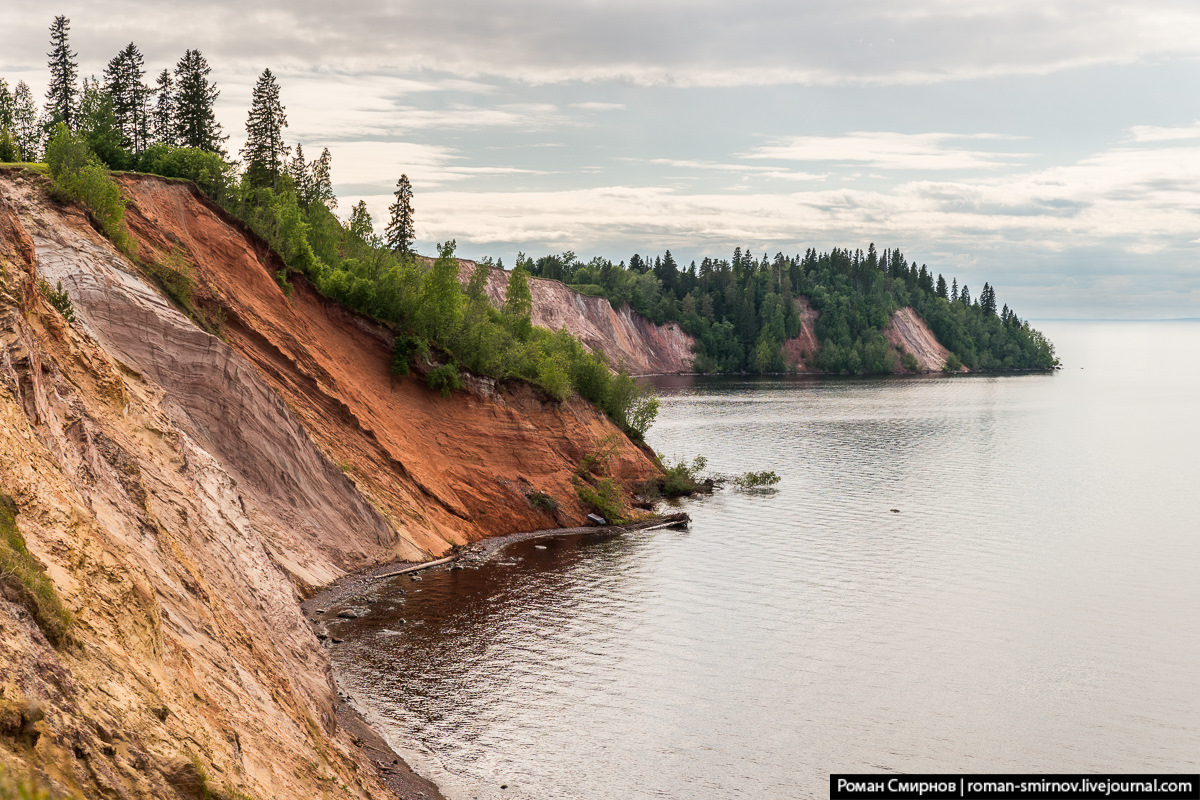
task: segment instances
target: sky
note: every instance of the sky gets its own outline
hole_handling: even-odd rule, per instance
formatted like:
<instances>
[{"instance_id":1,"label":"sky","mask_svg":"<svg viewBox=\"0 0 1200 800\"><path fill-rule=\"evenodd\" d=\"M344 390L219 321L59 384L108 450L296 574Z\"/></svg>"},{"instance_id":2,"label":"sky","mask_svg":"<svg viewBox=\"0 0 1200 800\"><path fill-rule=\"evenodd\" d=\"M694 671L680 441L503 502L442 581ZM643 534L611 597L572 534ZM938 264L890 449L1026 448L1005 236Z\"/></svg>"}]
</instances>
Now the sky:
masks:
<instances>
[{"instance_id":1,"label":"sky","mask_svg":"<svg viewBox=\"0 0 1200 800\"><path fill-rule=\"evenodd\" d=\"M617 261L670 249L678 262L730 256L735 247L772 255L835 247L894 249L977 292L987 280L1023 318L1200 318L1200 2L1167 0L745 0L734 2L662 0L365 2L89 0L5 11L0 32L0 76L45 95L49 24L55 14L66 14L83 74L100 74L109 58L132 39L147 57L148 81L192 47L204 52L221 93L216 110L234 152L241 146L252 85L265 67L277 74L289 123L284 139L313 158L329 147L339 214L364 199L381 230L400 173L412 179L419 251L433 253L436 242L455 239L459 256L503 258L573 251L584 260L600 255Z\"/></svg>"}]
</instances>

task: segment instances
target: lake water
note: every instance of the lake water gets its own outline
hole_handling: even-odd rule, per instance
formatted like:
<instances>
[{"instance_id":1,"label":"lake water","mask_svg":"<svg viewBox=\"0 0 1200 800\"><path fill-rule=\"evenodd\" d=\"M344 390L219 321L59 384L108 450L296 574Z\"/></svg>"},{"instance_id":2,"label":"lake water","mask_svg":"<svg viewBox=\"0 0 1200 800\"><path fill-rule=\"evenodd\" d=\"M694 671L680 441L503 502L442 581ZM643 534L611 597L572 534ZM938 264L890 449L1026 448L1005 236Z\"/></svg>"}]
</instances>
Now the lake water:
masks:
<instances>
[{"instance_id":1,"label":"lake water","mask_svg":"<svg viewBox=\"0 0 1200 800\"><path fill-rule=\"evenodd\" d=\"M453 798L685 799L826 797L830 771L1198 771L1200 747L1200 323L1045 323L1065 368L1053 375L848 379L672 379L664 382L663 408L648 441L667 456L705 455L715 472L773 469L783 478L775 493L755 496L727 489L684 506L693 518L692 530L518 543L482 569L432 573L382 587L372 616L347 624L347 642L332 649L341 685L399 749Z\"/></svg>"}]
</instances>

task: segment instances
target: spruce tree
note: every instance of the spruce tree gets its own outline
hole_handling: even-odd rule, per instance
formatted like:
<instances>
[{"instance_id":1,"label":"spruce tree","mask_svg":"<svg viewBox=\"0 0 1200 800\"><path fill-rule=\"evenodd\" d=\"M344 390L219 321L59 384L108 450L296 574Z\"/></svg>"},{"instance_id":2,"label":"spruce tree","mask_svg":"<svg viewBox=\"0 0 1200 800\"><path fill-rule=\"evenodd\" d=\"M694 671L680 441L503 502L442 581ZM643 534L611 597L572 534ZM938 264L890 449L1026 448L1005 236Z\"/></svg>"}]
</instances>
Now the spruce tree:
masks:
<instances>
[{"instance_id":1,"label":"spruce tree","mask_svg":"<svg viewBox=\"0 0 1200 800\"><path fill-rule=\"evenodd\" d=\"M13 97L4 78L0 77L0 128L9 130L11 131L13 124Z\"/></svg>"},{"instance_id":2,"label":"spruce tree","mask_svg":"<svg viewBox=\"0 0 1200 800\"><path fill-rule=\"evenodd\" d=\"M939 274L937 283L936 292L939 297L947 298L948 294L947 286L945 281L943 275Z\"/></svg>"},{"instance_id":3,"label":"spruce tree","mask_svg":"<svg viewBox=\"0 0 1200 800\"><path fill-rule=\"evenodd\" d=\"M405 173L398 180L394 203L389 207L390 221L385 232L387 245L399 254L407 254L411 252L412 245L415 240L414 215L412 200L413 195L411 185Z\"/></svg>"},{"instance_id":4,"label":"spruce tree","mask_svg":"<svg viewBox=\"0 0 1200 800\"><path fill-rule=\"evenodd\" d=\"M40 155L43 136L43 131L39 125L37 108L30 89L24 81L18 81L13 93L13 122L11 132L24 161L36 161Z\"/></svg>"},{"instance_id":5,"label":"spruce tree","mask_svg":"<svg viewBox=\"0 0 1200 800\"><path fill-rule=\"evenodd\" d=\"M154 141L174 147L177 143L177 123L176 118L177 100L173 76L168 69L164 69L158 76L154 92L155 98L154 108L151 116L151 130Z\"/></svg>"},{"instance_id":6,"label":"spruce tree","mask_svg":"<svg viewBox=\"0 0 1200 800\"><path fill-rule=\"evenodd\" d=\"M294 156L287 165L286 172L292 183L293 190L300 205L307 207L311 202L311 189L307 162L305 160L302 145L297 144Z\"/></svg>"},{"instance_id":7,"label":"spruce tree","mask_svg":"<svg viewBox=\"0 0 1200 800\"><path fill-rule=\"evenodd\" d=\"M269 69L264 69L253 90L252 101L246 124L247 141L240 152L246 165L245 178L252 187L276 187L282 177L288 152L282 138L282 131L287 125L285 110L280 101L280 88L274 76Z\"/></svg>"},{"instance_id":8,"label":"spruce tree","mask_svg":"<svg viewBox=\"0 0 1200 800\"><path fill-rule=\"evenodd\" d=\"M76 124L77 96L76 82L78 67L76 62L77 54L70 50L68 39L70 22L67 17L60 15L55 17L50 29L51 37L51 52L47 54L49 58L50 84L46 95L48 116L53 124L60 120L73 129Z\"/></svg>"},{"instance_id":9,"label":"spruce tree","mask_svg":"<svg viewBox=\"0 0 1200 800\"><path fill-rule=\"evenodd\" d=\"M323 204L331 210L337 207L337 199L333 191L331 177L331 154L328 148L323 148L321 155L309 166L308 185L311 195L310 202L318 202Z\"/></svg>"},{"instance_id":10,"label":"spruce tree","mask_svg":"<svg viewBox=\"0 0 1200 800\"><path fill-rule=\"evenodd\" d=\"M208 79L211 69L203 55L197 50L188 49L177 64L175 74L177 107L176 112L176 141L181 146L197 148L225 155L222 143L229 138L222 134L222 126L216 120L213 107L220 91Z\"/></svg>"},{"instance_id":11,"label":"spruce tree","mask_svg":"<svg viewBox=\"0 0 1200 800\"><path fill-rule=\"evenodd\" d=\"M352 234L359 237L364 241L369 241L374 234L373 223L370 213L367 209L365 201L360 200L352 209L349 224L349 229Z\"/></svg>"},{"instance_id":12,"label":"spruce tree","mask_svg":"<svg viewBox=\"0 0 1200 800\"><path fill-rule=\"evenodd\" d=\"M123 145L139 154L148 145L149 131L149 118L147 106L150 91L143 81L145 76L144 57L134 43L130 43L109 61L104 73L105 88L112 100L112 107L122 133Z\"/></svg>"}]
</instances>

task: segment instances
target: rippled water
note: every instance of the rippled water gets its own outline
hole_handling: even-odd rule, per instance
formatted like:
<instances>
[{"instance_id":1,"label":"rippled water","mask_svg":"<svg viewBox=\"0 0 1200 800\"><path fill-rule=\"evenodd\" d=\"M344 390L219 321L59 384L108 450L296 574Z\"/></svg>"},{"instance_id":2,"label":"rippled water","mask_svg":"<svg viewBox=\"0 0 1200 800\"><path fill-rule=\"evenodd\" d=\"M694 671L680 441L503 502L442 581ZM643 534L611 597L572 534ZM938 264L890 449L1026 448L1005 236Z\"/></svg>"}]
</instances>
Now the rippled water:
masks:
<instances>
[{"instance_id":1,"label":"rippled water","mask_svg":"<svg viewBox=\"0 0 1200 800\"><path fill-rule=\"evenodd\" d=\"M831 771L1195 771L1200 764L1200 374L1200 324L1059 323L1045 325L1067 367L1055 375L895 379L669 380L650 444L668 456L704 454L719 473L772 468L784 478L776 493L758 497L727 490L687 505L693 528L621 537L569 537L514 545L487 567L393 581L367 618L346 623L347 642L332 649L341 683L397 746L454 798L798 798L826 796Z\"/></svg>"}]
</instances>

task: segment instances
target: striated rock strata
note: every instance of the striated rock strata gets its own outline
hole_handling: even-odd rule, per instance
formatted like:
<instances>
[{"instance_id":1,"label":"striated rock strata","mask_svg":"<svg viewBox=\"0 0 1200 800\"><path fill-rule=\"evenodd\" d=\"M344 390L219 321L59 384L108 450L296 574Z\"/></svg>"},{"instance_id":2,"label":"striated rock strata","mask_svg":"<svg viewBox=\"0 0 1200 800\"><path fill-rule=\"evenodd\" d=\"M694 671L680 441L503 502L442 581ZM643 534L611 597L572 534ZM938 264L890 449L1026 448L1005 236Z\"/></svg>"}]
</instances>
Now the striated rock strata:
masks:
<instances>
[{"instance_id":1,"label":"striated rock strata","mask_svg":"<svg viewBox=\"0 0 1200 800\"><path fill-rule=\"evenodd\" d=\"M282 266L274 254L186 184L149 178L123 178L139 260L171 264L192 277L193 308L219 325L221 337L208 334L94 230L81 210L50 203L38 177L0 172L0 491L16 499L18 531L76 619L67 644L53 648L18 596L0 595L0 764L20 769L35 766L59 789L112 798L252 797L257 798L368 798L388 793L361 749L336 723L336 696L327 659L296 604L301 595L352 570L382 561L442 555L455 543L577 520L582 514L570 481L583 455L605 439L619 444L610 468L621 479L647 478L657 467L594 409L583 402L555 403L531 391L480 380L446 401L413 378L390 378L388 333L318 296L300 281L289 298L271 276ZM37 288L38 276L65 286L78 320L68 325ZM525 495L543 491L559 502L558 518L531 507Z\"/></svg>"}]
</instances>

